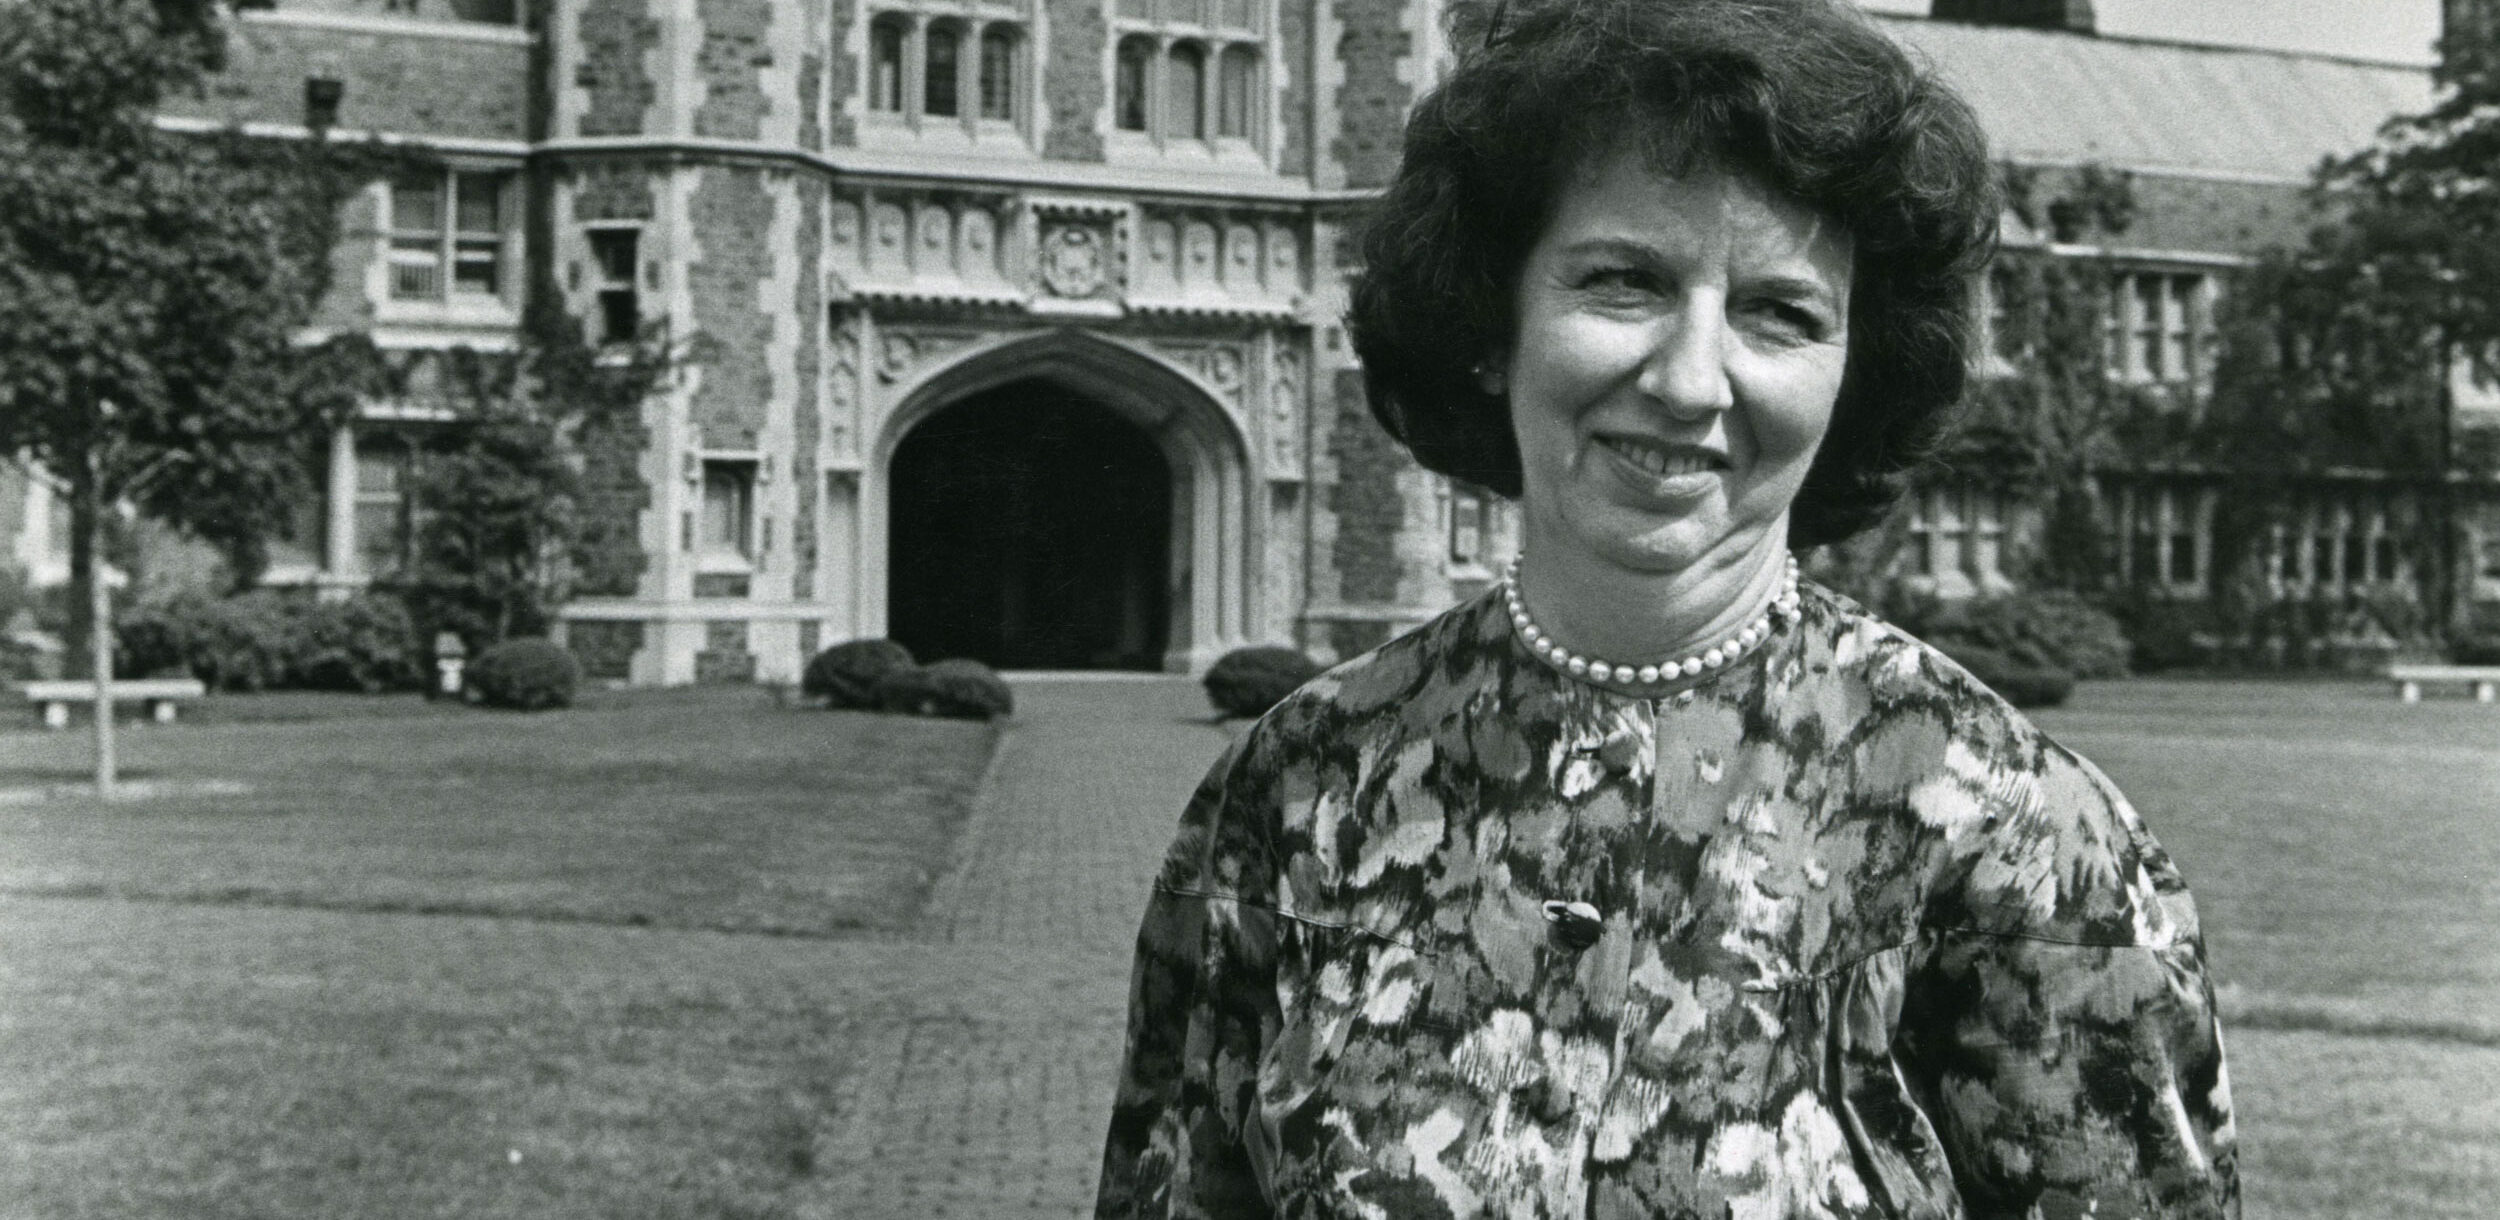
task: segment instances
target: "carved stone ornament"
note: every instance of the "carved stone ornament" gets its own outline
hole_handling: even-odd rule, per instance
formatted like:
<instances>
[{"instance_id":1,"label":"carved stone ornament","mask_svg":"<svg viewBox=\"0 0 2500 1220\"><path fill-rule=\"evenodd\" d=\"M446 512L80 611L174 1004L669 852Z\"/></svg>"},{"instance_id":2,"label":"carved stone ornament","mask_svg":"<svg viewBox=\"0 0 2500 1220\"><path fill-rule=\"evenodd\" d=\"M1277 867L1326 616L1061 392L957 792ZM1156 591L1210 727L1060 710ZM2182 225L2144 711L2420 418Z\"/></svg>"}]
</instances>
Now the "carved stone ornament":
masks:
<instances>
[{"instance_id":1,"label":"carved stone ornament","mask_svg":"<svg viewBox=\"0 0 2500 1220\"><path fill-rule=\"evenodd\" d=\"M844 457L854 456L855 428L861 404L858 365L858 337L849 324L842 324L834 332L830 348L829 393L830 407L828 418L831 452Z\"/></svg>"},{"instance_id":2,"label":"carved stone ornament","mask_svg":"<svg viewBox=\"0 0 2500 1220\"><path fill-rule=\"evenodd\" d=\"M891 383L906 375L919 357L918 343L911 334L890 332L882 336L879 353L878 371L882 380Z\"/></svg>"},{"instance_id":3,"label":"carved stone ornament","mask_svg":"<svg viewBox=\"0 0 2500 1220\"><path fill-rule=\"evenodd\" d=\"M1100 232L1089 226L1065 224L1052 227L1046 231L1040 244L1037 261L1041 284L1053 295L1068 298L1092 297L1100 291L1106 280L1106 254Z\"/></svg>"},{"instance_id":4,"label":"carved stone ornament","mask_svg":"<svg viewBox=\"0 0 2500 1220\"><path fill-rule=\"evenodd\" d=\"M1204 358L1203 370L1210 383L1228 395L1240 389L1242 377L1242 357L1236 350L1228 347L1216 347L1208 350Z\"/></svg>"},{"instance_id":5,"label":"carved stone ornament","mask_svg":"<svg viewBox=\"0 0 2500 1220\"><path fill-rule=\"evenodd\" d=\"M1302 358L1299 352L1289 347L1280 346L1274 353L1270 399L1269 431L1273 458L1279 471L1289 471L1298 464L1298 438L1303 388Z\"/></svg>"},{"instance_id":6,"label":"carved stone ornament","mask_svg":"<svg viewBox=\"0 0 2500 1220\"><path fill-rule=\"evenodd\" d=\"M980 340L980 334L947 329L903 330L888 329L881 333L877 351L876 371L879 382L890 385L905 382L919 369L972 345Z\"/></svg>"},{"instance_id":7,"label":"carved stone ornament","mask_svg":"<svg viewBox=\"0 0 2500 1220\"><path fill-rule=\"evenodd\" d=\"M1246 357L1241 345L1228 343L1190 342L1167 342L1151 344L1156 353L1194 374L1227 408L1239 412L1245 383Z\"/></svg>"}]
</instances>

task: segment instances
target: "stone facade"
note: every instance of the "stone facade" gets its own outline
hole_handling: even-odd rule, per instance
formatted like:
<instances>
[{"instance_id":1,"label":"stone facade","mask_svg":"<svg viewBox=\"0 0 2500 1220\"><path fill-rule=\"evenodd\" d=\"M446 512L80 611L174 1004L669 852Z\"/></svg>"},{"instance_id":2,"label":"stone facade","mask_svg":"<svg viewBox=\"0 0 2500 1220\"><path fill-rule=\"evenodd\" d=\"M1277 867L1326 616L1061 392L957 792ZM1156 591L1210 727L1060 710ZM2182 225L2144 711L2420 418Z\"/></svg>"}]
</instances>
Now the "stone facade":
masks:
<instances>
[{"instance_id":1,"label":"stone facade","mask_svg":"<svg viewBox=\"0 0 2500 1220\"><path fill-rule=\"evenodd\" d=\"M568 633L604 676L648 684L794 678L817 646L892 631L888 594L913 556L892 553L895 452L915 431L967 398L1028 383L1074 394L1148 435L1173 468L1168 587L1147 599L1165 667L1192 670L1243 643L1292 643L1327 658L1366 648L1482 586L1516 541L1511 510L1420 471L1371 423L1343 326L1350 212L1393 173L1405 111L1451 57L1428 0L280 0L236 15L233 65L168 121L302 128L310 76L341 82L337 129L427 144L452 164L451 192L501 191L501 272L491 291L423 293L385 185L353 203L323 330L368 329L386 349L410 353L512 343L527 292L552 292L595 333L611 315L658 323L707 347L645 410L639 428L594 438L588 464L624 556L566 610ZM2123 262L2223 268L2299 231L2297 179L2143 166ZM369 420L334 442L327 538L302 558L305 578L350 586L373 576L352 505L375 501L373 440L424 412L411 404L374 403ZM2096 158L2039 156L2051 175ZM1891 23L1914 43L1924 22ZM2089 38L2007 30L2005 38Z\"/></svg>"}]
</instances>

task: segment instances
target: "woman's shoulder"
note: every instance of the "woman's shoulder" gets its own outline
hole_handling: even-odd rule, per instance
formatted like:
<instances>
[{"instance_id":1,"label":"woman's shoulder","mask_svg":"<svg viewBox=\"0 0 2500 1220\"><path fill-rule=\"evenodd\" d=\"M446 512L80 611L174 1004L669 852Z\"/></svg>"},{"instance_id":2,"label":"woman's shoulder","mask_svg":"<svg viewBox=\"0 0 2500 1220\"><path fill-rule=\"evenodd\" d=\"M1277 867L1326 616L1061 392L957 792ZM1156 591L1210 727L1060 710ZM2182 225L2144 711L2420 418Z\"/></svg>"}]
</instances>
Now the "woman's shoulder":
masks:
<instances>
[{"instance_id":1,"label":"woman's shoulder","mask_svg":"<svg viewBox=\"0 0 2500 1220\"><path fill-rule=\"evenodd\" d=\"M2169 934L2162 895L2184 892L2173 867L2130 801L2095 764L2061 743L1948 655L1836 593L1816 588L1806 598L1809 633L1800 678L1819 672L1847 693L1822 697L1860 711L1855 720L1827 739L1841 744L1859 795L1904 809L1938 844L1940 914L1977 930L2068 938L2089 943L2137 943Z\"/></svg>"},{"instance_id":2,"label":"woman's shoulder","mask_svg":"<svg viewBox=\"0 0 2500 1220\"><path fill-rule=\"evenodd\" d=\"M1462 602L1407 631L1328 668L1284 698L1252 727L1251 735L1262 748L1309 741L1351 742L1364 738L1366 730L1388 728L1418 716L1431 701L1423 698L1428 688L1468 683L1470 674L1488 671L1505 637L1496 627L1507 627L1491 601L1498 595L1490 591Z\"/></svg>"}]
</instances>

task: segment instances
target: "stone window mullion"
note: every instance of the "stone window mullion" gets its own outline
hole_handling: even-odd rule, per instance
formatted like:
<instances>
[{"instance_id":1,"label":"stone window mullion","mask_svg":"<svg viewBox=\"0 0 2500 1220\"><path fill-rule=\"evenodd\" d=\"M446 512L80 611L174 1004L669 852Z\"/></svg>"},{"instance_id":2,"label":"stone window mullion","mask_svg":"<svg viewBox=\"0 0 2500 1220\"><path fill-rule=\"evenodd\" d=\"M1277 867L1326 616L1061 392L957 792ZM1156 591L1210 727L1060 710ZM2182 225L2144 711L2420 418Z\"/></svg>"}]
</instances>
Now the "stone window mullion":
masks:
<instances>
[{"instance_id":1,"label":"stone window mullion","mask_svg":"<svg viewBox=\"0 0 2500 1220\"><path fill-rule=\"evenodd\" d=\"M914 12L909 15L903 60L902 113L912 128L918 130L923 119L926 82L926 36L928 20L924 14Z\"/></svg>"}]
</instances>

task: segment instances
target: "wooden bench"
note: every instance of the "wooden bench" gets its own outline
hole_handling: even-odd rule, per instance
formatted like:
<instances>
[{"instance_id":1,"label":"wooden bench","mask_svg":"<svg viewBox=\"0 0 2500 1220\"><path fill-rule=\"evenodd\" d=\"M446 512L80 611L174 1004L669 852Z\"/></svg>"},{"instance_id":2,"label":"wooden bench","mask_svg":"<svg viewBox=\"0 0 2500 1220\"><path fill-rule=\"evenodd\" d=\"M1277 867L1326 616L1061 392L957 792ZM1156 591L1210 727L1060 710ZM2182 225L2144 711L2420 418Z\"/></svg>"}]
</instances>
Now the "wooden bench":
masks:
<instances>
[{"instance_id":1,"label":"wooden bench","mask_svg":"<svg viewBox=\"0 0 2500 1220\"><path fill-rule=\"evenodd\" d=\"M2421 687L2426 684L2453 684L2469 686L2477 703L2494 703L2496 691L2500 691L2500 666L2474 666L2418 664L2398 664L2389 666L2388 677L2395 683L2398 696L2405 703L2418 703L2421 698Z\"/></svg>"},{"instance_id":2,"label":"wooden bench","mask_svg":"<svg viewBox=\"0 0 2500 1220\"><path fill-rule=\"evenodd\" d=\"M175 721L177 705L181 700L202 698L206 692L202 682L189 678L118 680L111 684L111 698L116 702L144 703L151 718L160 724ZM46 680L23 683L23 691L28 701L41 704L44 724L51 729L67 728L71 703L93 703L96 687L90 680Z\"/></svg>"}]
</instances>

